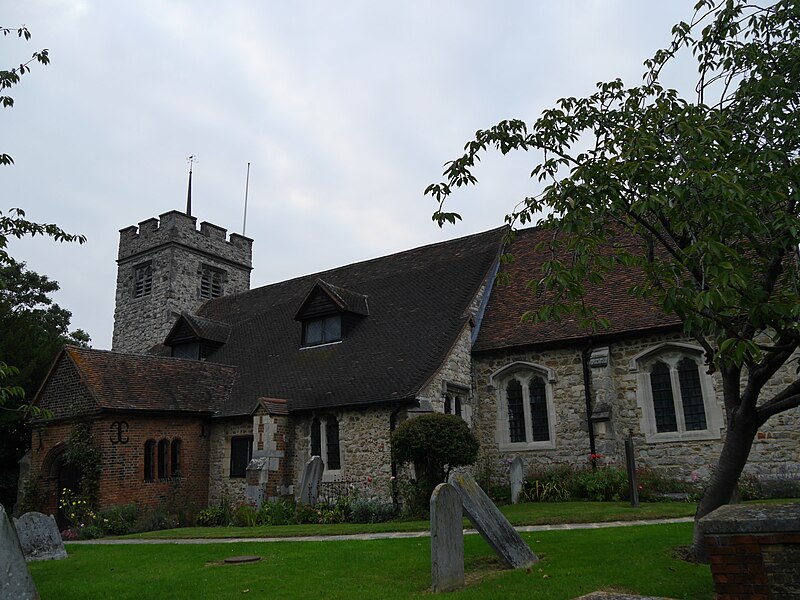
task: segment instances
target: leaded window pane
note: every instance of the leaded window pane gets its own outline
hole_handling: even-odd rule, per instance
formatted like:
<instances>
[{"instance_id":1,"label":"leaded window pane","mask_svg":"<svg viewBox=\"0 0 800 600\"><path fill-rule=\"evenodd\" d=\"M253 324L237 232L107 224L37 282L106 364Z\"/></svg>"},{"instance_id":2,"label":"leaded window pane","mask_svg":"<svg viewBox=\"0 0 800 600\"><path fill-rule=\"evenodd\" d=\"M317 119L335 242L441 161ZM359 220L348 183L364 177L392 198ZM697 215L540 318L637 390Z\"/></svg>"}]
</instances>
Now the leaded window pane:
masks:
<instances>
[{"instance_id":1,"label":"leaded window pane","mask_svg":"<svg viewBox=\"0 0 800 600\"><path fill-rule=\"evenodd\" d=\"M170 445L171 459L171 474L173 477L180 476L181 448L181 440L175 438Z\"/></svg>"},{"instance_id":2,"label":"leaded window pane","mask_svg":"<svg viewBox=\"0 0 800 600\"><path fill-rule=\"evenodd\" d=\"M154 440L147 440L144 446L144 480L154 480L154 459L156 444Z\"/></svg>"},{"instance_id":3,"label":"leaded window pane","mask_svg":"<svg viewBox=\"0 0 800 600\"><path fill-rule=\"evenodd\" d=\"M157 470L159 479L163 479L167 477L167 459L169 447L169 442L166 440L161 440L158 444Z\"/></svg>"},{"instance_id":4,"label":"leaded window pane","mask_svg":"<svg viewBox=\"0 0 800 600\"><path fill-rule=\"evenodd\" d=\"M510 439L511 442L526 442L526 437L522 387L519 381L515 379L511 379L507 385L506 391L508 410L508 415Z\"/></svg>"},{"instance_id":5,"label":"leaded window pane","mask_svg":"<svg viewBox=\"0 0 800 600\"><path fill-rule=\"evenodd\" d=\"M529 388L532 437L533 441L547 441L550 439L549 434L549 428L546 393L544 381L539 377L535 377L530 381Z\"/></svg>"},{"instance_id":6,"label":"leaded window pane","mask_svg":"<svg viewBox=\"0 0 800 600\"><path fill-rule=\"evenodd\" d=\"M447 393L445 397L444 408L444 413L447 414L451 414L452 410L452 403L451 396Z\"/></svg>"},{"instance_id":7,"label":"leaded window pane","mask_svg":"<svg viewBox=\"0 0 800 600\"><path fill-rule=\"evenodd\" d=\"M321 424L319 419L316 417L312 420L311 429L311 456L321 456Z\"/></svg>"},{"instance_id":8,"label":"leaded window pane","mask_svg":"<svg viewBox=\"0 0 800 600\"><path fill-rule=\"evenodd\" d=\"M305 324L306 328L305 343L309 345L318 344L323 341L323 324L322 320L312 320L314 321L309 321Z\"/></svg>"},{"instance_id":9,"label":"leaded window pane","mask_svg":"<svg viewBox=\"0 0 800 600\"><path fill-rule=\"evenodd\" d=\"M656 424L656 430L659 432L673 432L677 431L677 421L675 411L669 368L665 363L659 361L653 367L650 374L651 386Z\"/></svg>"},{"instance_id":10,"label":"leaded window pane","mask_svg":"<svg viewBox=\"0 0 800 600\"><path fill-rule=\"evenodd\" d=\"M337 419L332 416L326 417L326 450L327 468L331 470L337 470L341 468L340 457L339 432L339 427Z\"/></svg>"},{"instance_id":11,"label":"leaded window pane","mask_svg":"<svg viewBox=\"0 0 800 600\"><path fill-rule=\"evenodd\" d=\"M246 477L246 470L252 456L252 447L253 439L251 435L247 437L235 437L231 439L231 452L230 477Z\"/></svg>"},{"instance_id":12,"label":"leaded window pane","mask_svg":"<svg viewBox=\"0 0 800 600\"><path fill-rule=\"evenodd\" d=\"M686 431L706 430L707 425L698 365L688 357L682 359L678 365L678 372Z\"/></svg>"},{"instance_id":13,"label":"leaded window pane","mask_svg":"<svg viewBox=\"0 0 800 600\"><path fill-rule=\"evenodd\" d=\"M325 342L337 341L341 339L341 319L340 315L335 315L324 318L324 333L323 337Z\"/></svg>"}]
</instances>

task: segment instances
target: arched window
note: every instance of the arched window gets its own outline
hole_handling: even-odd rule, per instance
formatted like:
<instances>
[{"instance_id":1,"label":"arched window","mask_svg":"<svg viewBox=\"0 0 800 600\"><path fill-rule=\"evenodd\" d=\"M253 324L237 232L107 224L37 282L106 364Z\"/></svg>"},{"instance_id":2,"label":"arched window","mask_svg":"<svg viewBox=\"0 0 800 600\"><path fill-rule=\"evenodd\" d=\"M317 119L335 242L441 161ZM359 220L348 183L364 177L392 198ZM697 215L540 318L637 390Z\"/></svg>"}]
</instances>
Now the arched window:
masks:
<instances>
[{"instance_id":1,"label":"arched window","mask_svg":"<svg viewBox=\"0 0 800 600\"><path fill-rule=\"evenodd\" d=\"M181 474L181 447L182 443L181 440L176 438L171 441L170 448L170 473L172 477L179 477Z\"/></svg>"},{"instance_id":2,"label":"arched window","mask_svg":"<svg viewBox=\"0 0 800 600\"><path fill-rule=\"evenodd\" d=\"M169 440L163 439L158 442L157 451L157 470L159 479L164 479L168 477L167 466L168 464Z\"/></svg>"},{"instance_id":3,"label":"arched window","mask_svg":"<svg viewBox=\"0 0 800 600\"><path fill-rule=\"evenodd\" d=\"M552 395L552 383L556 380L553 371L542 366L530 363L518 362L505 367L492 375L491 382L496 391L498 406L497 438L501 450L512 450L519 451L555 448L555 416Z\"/></svg>"},{"instance_id":4,"label":"arched window","mask_svg":"<svg viewBox=\"0 0 800 600\"><path fill-rule=\"evenodd\" d=\"M146 440L144 447L144 479L147 481L152 481L155 475L154 468L155 462L156 444L155 440Z\"/></svg>"},{"instance_id":5,"label":"arched window","mask_svg":"<svg viewBox=\"0 0 800 600\"><path fill-rule=\"evenodd\" d=\"M329 473L341 471L342 466L339 431L339 421L332 413L320 416L314 416L311 423L310 440L310 456L320 456L325 465L324 476L335 476L339 473Z\"/></svg>"},{"instance_id":6,"label":"arched window","mask_svg":"<svg viewBox=\"0 0 800 600\"><path fill-rule=\"evenodd\" d=\"M638 354L630 361L629 370L637 375L636 397L642 413L641 426L647 442L687 440L719 439L722 422L722 411L716 399L712 380L704 368L702 348L687 344L674 342L661 344Z\"/></svg>"},{"instance_id":7,"label":"arched window","mask_svg":"<svg viewBox=\"0 0 800 600\"><path fill-rule=\"evenodd\" d=\"M327 468L331 470L337 470L341 469L339 435L339 423L335 416L330 415L326 419L326 425L325 429L326 435L326 459Z\"/></svg>"}]
</instances>

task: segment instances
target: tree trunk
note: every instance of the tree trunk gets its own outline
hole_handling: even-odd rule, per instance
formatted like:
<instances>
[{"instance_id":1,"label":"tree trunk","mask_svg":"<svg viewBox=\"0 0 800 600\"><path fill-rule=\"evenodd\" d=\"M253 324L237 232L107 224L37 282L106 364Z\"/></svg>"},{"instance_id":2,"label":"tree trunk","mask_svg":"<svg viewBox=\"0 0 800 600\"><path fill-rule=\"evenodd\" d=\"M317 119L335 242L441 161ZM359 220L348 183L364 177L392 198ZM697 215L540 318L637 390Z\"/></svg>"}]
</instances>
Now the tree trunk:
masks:
<instances>
[{"instance_id":1,"label":"tree trunk","mask_svg":"<svg viewBox=\"0 0 800 600\"><path fill-rule=\"evenodd\" d=\"M724 444L715 470L698 506L694 522L694 530L692 548L692 555L696 560L707 562L707 556L703 542L702 532L698 522L703 517L720 507L730 502L743 469L747 461L758 428L758 424L755 415L740 414L737 410L728 420L728 425Z\"/></svg>"}]
</instances>

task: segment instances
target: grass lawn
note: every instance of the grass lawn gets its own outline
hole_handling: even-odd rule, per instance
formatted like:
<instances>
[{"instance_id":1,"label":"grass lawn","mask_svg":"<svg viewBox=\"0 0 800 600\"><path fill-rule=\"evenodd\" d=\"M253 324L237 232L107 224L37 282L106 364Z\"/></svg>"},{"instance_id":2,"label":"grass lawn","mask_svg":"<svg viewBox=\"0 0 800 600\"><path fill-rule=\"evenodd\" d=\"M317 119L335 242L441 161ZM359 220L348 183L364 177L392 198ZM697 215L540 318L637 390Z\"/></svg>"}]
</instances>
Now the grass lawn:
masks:
<instances>
[{"instance_id":1,"label":"grass lawn","mask_svg":"<svg viewBox=\"0 0 800 600\"><path fill-rule=\"evenodd\" d=\"M638 520L694 516L696 504L678 502L642 503L639 508L634 509L626 502L560 502L556 503L530 503L500 506L501 510L513 525L535 525ZM324 525L314 524L282 526L234 527L192 527L135 534L128 537L159 539L194 538L210 539L218 538L279 537L292 537L312 535L334 535L364 533L424 531L429 530L429 521L394 521L386 523L366 524L347 523ZM471 526L466 519L465 526Z\"/></svg>"},{"instance_id":2,"label":"grass lawn","mask_svg":"<svg viewBox=\"0 0 800 600\"><path fill-rule=\"evenodd\" d=\"M31 563L30 568L43 600L163 598L193 599L262 598L403 598L428 596L430 583L430 541L426 538L388 540L214 544L186 545L68 545L68 560ZM447 598L513 598L568 599L599 589L616 589L645 594L700 600L713 598L713 586L708 566L685 563L671 556L675 547L691 543L691 523L601 529L540 532L522 535L542 560L529 571L503 571L488 545L478 535L465 536L465 558L468 586ZM218 564L224 557L255 554L264 558L260 563L222 566Z\"/></svg>"}]
</instances>

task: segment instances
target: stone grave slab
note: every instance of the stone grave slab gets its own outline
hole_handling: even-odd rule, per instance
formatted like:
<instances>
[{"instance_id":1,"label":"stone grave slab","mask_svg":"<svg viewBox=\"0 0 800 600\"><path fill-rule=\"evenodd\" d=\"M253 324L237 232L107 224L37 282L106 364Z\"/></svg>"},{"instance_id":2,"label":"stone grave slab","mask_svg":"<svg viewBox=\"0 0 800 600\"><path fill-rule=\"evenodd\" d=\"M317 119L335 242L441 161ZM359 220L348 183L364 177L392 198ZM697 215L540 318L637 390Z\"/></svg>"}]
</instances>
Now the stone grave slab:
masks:
<instances>
[{"instance_id":1,"label":"stone grave slab","mask_svg":"<svg viewBox=\"0 0 800 600\"><path fill-rule=\"evenodd\" d=\"M13 520L23 554L27 561L42 560L58 560L67 558L67 554L57 525L54 516L35 512L29 512Z\"/></svg>"},{"instance_id":2,"label":"stone grave slab","mask_svg":"<svg viewBox=\"0 0 800 600\"><path fill-rule=\"evenodd\" d=\"M518 504L522 490L524 479L524 465L522 459L517 456L512 460L510 467L510 476L511 498L513 504Z\"/></svg>"},{"instance_id":3,"label":"stone grave slab","mask_svg":"<svg viewBox=\"0 0 800 600\"><path fill-rule=\"evenodd\" d=\"M477 530L503 561L512 568L526 568L538 562L538 558L492 501L468 473L452 473L449 478L449 482L457 491L461 499L464 511Z\"/></svg>"},{"instance_id":4,"label":"stone grave slab","mask_svg":"<svg viewBox=\"0 0 800 600\"><path fill-rule=\"evenodd\" d=\"M307 464L302 474L301 481L301 489L300 502L304 504L315 505L319 497L319 491L325 466L323 460L318 456L313 456Z\"/></svg>"},{"instance_id":5,"label":"stone grave slab","mask_svg":"<svg viewBox=\"0 0 800 600\"><path fill-rule=\"evenodd\" d=\"M15 531L13 525L9 520L2 505L0 505L0 598L5 599L26 600L38 600L40 597L30 574Z\"/></svg>"},{"instance_id":6,"label":"stone grave slab","mask_svg":"<svg viewBox=\"0 0 800 600\"><path fill-rule=\"evenodd\" d=\"M460 496L453 486L447 483L441 483L434 489L430 501L431 558L432 592L443 592L461 588L464 584L464 546L462 522L462 506Z\"/></svg>"}]
</instances>

